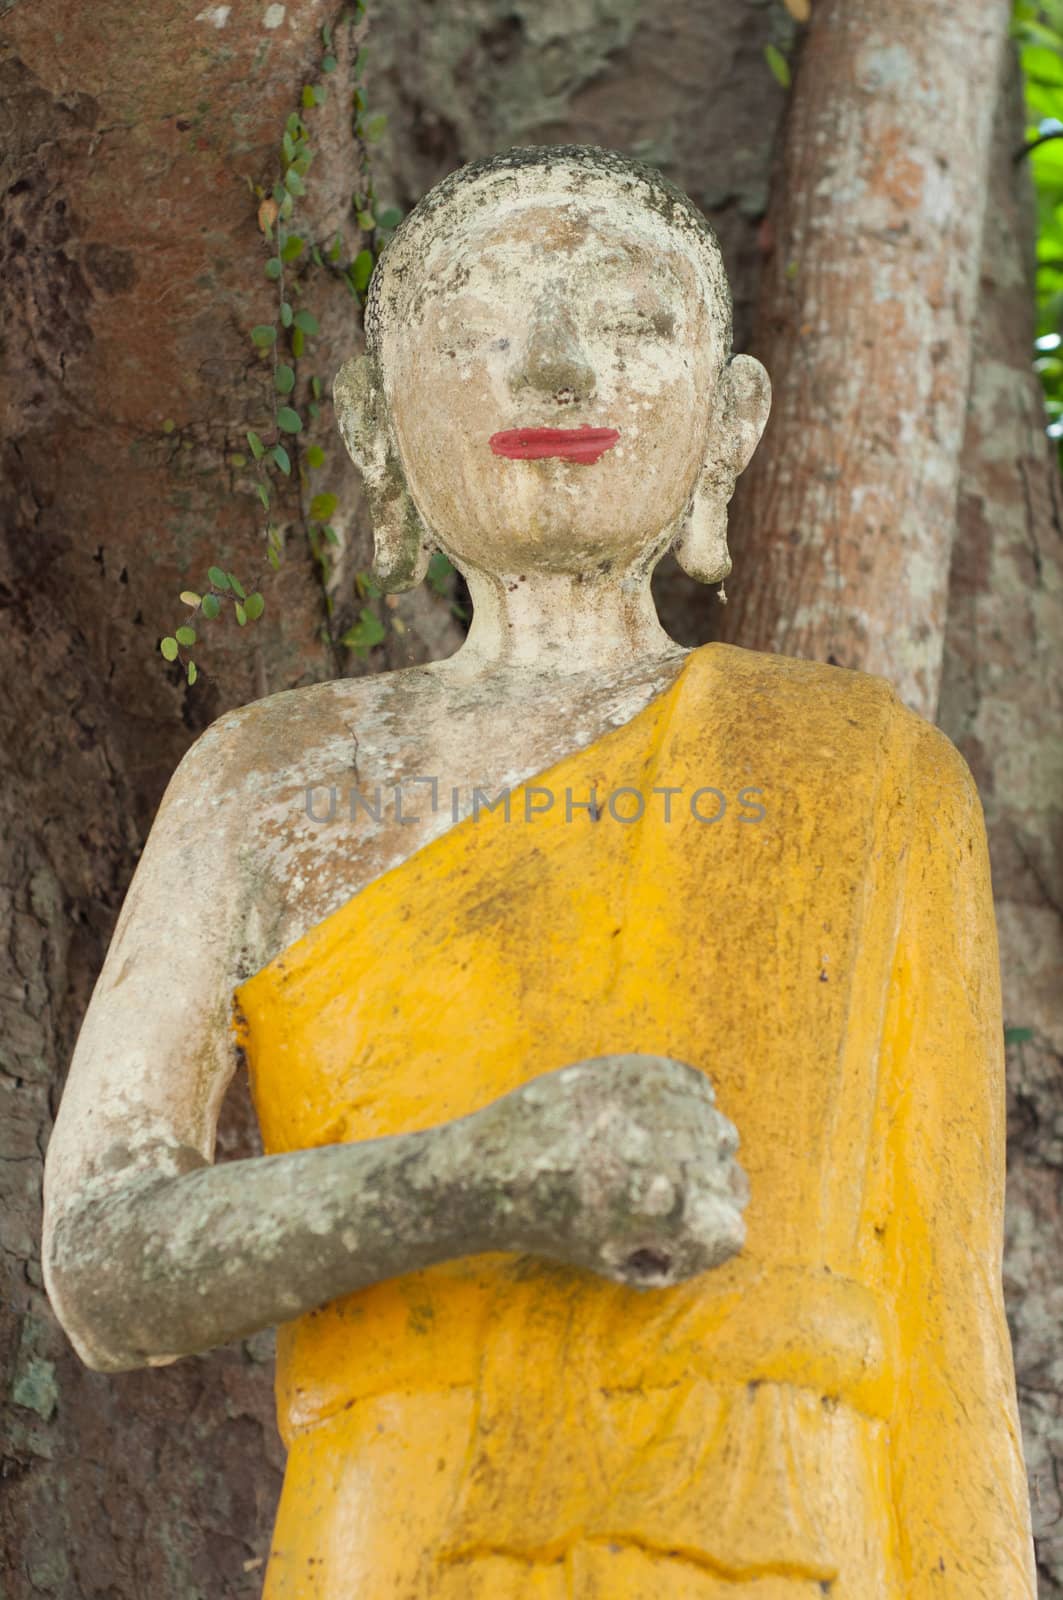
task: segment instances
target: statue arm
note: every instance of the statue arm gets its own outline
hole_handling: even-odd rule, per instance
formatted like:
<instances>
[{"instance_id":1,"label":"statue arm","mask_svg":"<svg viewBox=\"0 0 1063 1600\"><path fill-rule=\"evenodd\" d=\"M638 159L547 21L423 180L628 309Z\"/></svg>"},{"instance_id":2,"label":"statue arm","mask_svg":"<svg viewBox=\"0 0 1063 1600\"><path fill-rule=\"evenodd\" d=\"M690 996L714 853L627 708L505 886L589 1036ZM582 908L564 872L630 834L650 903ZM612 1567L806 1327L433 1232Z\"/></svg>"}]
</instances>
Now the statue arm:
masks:
<instances>
[{"instance_id":1,"label":"statue arm","mask_svg":"<svg viewBox=\"0 0 1063 1600\"><path fill-rule=\"evenodd\" d=\"M44 1262L47 1289L60 1320L86 1364L103 1371L159 1364L284 1321L376 1281L486 1249L533 1250L642 1286L667 1285L714 1265L741 1246L744 1192L734 1164L735 1132L715 1110L708 1081L688 1066L644 1058L612 1058L552 1073L459 1121L389 1138L212 1165L218 1112L236 1062L229 1023L233 989L261 959L248 932L268 902L254 871L240 866L248 760L240 729L251 708L211 728L187 756L165 795L84 1021L46 1160Z\"/></svg>"},{"instance_id":2,"label":"statue arm","mask_svg":"<svg viewBox=\"0 0 1063 1600\"><path fill-rule=\"evenodd\" d=\"M219 1109L237 1062L230 1022L233 989L264 959L271 905L260 862L240 859L263 741L260 706L223 717L192 747L170 783L136 872L81 1029L46 1157L43 1256L46 1286L60 1320L85 1363L99 1370L124 1370L203 1350L284 1320L373 1280L459 1252L455 1214L468 1216L467 1175L449 1129L358 1146L337 1146L213 1165ZM461 1238L466 1250L478 1247L469 1227Z\"/></svg>"},{"instance_id":3,"label":"statue arm","mask_svg":"<svg viewBox=\"0 0 1063 1600\"><path fill-rule=\"evenodd\" d=\"M916 732L913 793L915 825L885 1038L889 1131L888 1180L880 1236L898 1319L899 1399L890 1432L895 1507L910 1600L1032 1600L1036 1592L1028 1501L1001 1276L1005 1163L1005 1092L999 967L986 836L977 790L961 757L942 735L922 724Z\"/></svg>"}]
</instances>

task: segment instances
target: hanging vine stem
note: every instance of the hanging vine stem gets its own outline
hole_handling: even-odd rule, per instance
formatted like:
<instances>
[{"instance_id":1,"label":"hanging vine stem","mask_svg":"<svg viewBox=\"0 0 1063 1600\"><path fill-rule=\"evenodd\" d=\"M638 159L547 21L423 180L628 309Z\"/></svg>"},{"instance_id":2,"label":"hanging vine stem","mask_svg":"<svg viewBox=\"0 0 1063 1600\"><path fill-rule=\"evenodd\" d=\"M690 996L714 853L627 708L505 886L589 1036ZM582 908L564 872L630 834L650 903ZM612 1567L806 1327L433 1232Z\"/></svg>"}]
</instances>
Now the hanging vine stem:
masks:
<instances>
[{"instance_id":1,"label":"hanging vine stem","mask_svg":"<svg viewBox=\"0 0 1063 1600\"><path fill-rule=\"evenodd\" d=\"M305 257L314 266L340 276L357 304L362 307L375 262L402 215L396 208L378 212L368 148L386 131L386 116L368 114L363 87L365 4L360 0L335 26L351 28L350 48L356 52L353 69L352 132L360 151L364 187L351 196L355 222L369 243L344 264L339 233L325 254L294 226L296 203L306 196L308 172L314 155L306 114L325 104L329 93L325 80L338 69L330 26L322 27L321 80L302 87L301 110L289 114L281 138L282 171L270 188L251 186L258 203L258 223L269 250L264 275L277 285L276 321L253 326L250 340L263 355L269 352L272 368L272 427L265 430L248 429L246 436L255 472L254 492L265 514L265 545L268 564L276 572L283 556L284 536L271 516L276 473L300 483L304 480L304 415L312 423L319 415L323 389L318 375L309 376L309 393L296 401L300 361L320 327L314 312L299 303L303 289L297 280L288 281L286 271ZM205 591L183 590L179 598L190 610L181 625L159 642L165 660L180 661L191 686L200 672L192 655L201 620L214 621L230 603L238 627L258 621L266 604L257 580L250 592L235 574L215 564L208 568ZM344 645L362 657L385 637L386 628L374 612L364 608L360 618L337 642L332 630L332 603L329 591L330 550L340 542L331 520L339 502L335 493L314 493L299 520L321 576L326 618L322 631L332 650ZM326 456L318 444L305 448L306 473L323 468ZM379 593L366 574L356 574L356 587L361 598L376 599ZM229 458L237 470L248 465L247 457L238 452Z\"/></svg>"}]
</instances>

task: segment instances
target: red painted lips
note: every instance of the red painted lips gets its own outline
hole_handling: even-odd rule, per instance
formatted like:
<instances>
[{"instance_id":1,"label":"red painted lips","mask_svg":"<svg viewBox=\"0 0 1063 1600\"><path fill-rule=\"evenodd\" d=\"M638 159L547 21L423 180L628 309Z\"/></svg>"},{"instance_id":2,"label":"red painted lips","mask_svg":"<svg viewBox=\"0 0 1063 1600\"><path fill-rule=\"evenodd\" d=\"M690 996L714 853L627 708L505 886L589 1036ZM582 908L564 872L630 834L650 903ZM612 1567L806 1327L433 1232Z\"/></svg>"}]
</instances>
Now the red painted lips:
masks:
<instances>
[{"instance_id":1,"label":"red painted lips","mask_svg":"<svg viewBox=\"0 0 1063 1600\"><path fill-rule=\"evenodd\" d=\"M520 460L541 459L553 457L592 465L619 440L619 431L611 428L594 428L586 426L576 429L522 428L499 431L490 437L489 444L493 453L511 459Z\"/></svg>"}]
</instances>

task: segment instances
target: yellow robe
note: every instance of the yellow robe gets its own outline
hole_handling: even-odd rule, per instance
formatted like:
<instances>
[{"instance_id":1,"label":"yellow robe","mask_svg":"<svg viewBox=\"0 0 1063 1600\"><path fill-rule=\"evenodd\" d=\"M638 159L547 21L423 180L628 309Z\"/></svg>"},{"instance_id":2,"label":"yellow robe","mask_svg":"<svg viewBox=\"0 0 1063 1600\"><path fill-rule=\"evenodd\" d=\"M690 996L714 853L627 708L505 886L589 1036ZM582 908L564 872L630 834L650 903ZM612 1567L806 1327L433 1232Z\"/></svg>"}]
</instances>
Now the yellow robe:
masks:
<instances>
[{"instance_id":1,"label":"yellow robe","mask_svg":"<svg viewBox=\"0 0 1063 1600\"><path fill-rule=\"evenodd\" d=\"M1031 1600L1035 1593L1027 1497L1001 1288L1004 1127L1001 1007L984 827L973 781L955 749L874 678L713 644L692 654L675 684L629 723L533 780L555 803L526 819L524 799L461 825L370 885L241 987L235 1000L268 1153L415 1130L465 1114L546 1070L611 1052L665 1053L705 1070L738 1131L751 1190L745 1249L724 1267L672 1290L641 1292L535 1258L496 1254L468 1258L377 1285L280 1328L277 1402L289 1460L265 1590L268 1600L593 1600L701 1600L738 1594L758 1600Z\"/></svg>"}]
</instances>

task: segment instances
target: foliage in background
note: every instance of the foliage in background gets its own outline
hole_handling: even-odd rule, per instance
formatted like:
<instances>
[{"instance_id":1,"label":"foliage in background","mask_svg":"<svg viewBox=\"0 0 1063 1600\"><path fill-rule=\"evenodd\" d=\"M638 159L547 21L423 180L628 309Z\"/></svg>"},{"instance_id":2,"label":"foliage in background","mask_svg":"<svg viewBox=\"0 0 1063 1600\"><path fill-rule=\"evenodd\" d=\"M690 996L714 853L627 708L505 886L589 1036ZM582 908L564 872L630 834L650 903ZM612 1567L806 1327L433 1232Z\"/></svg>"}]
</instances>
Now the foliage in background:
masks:
<instances>
[{"instance_id":1,"label":"foliage in background","mask_svg":"<svg viewBox=\"0 0 1063 1600\"><path fill-rule=\"evenodd\" d=\"M336 642L331 631L332 600L328 590L330 549L340 541L331 520L339 502L333 492L314 492L309 476L325 466L325 451L308 437L321 412L323 379L303 366L320 323L305 298L314 281L314 268L340 277L361 311L375 262L403 215L395 208L379 210L367 151L385 132L386 116L369 114L363 89L365 0L358 0L335 26L353 30L351 46L355 51L351 113L353 133L362 155L360 188L350 197L354 220L365 243L352 260L344 261L341 237L314 241L298 218L299 203L305 199L313 156L313 114L328 100L328 80L338 67L331 26L323 26L319 80L302 88L300 109L289 114L279 141L279 172L271 186L251 186L266 249L263 272L277 293L274 317L249 329L250 342L271 368L272 414L268 421L246 433L248 452L231 455L230 464L238 473L247 470L245 482L262 508L264 559L276 571L284 550L284 531L272 520L273 496L281 480L295 478L301 489L302 529L321 572L328 638L362 658L386 637L386 627L374 610L366 606L355 624ZM179 597L189 610L181 625L159 643L166 661L180 660L190 685L195 683L199 670L192 654L203 622L213 622L230 609L238 627L257 621L266 607L258 576L250 586L219 565L210 565L202 593L188 588ZM357 575L358 598L374 601L381 594L367 574Z\"/></svg>"},{"instance_id":2,"label":"foliage in background","mask_svg":"<svg viewBox=\"0 0 1063 1600\"><path fill-rule=\"evenodd\" d=\"M1013 30L1018 43L1024 76L1028 121L1025 146L1015 156L1029 161L1037 197L1038 221L1036 290L1038 311L1035 364L1044 388L1049 435L1063 442L1063 0L1016 0Z\"/></svg>"}]
</instances>

